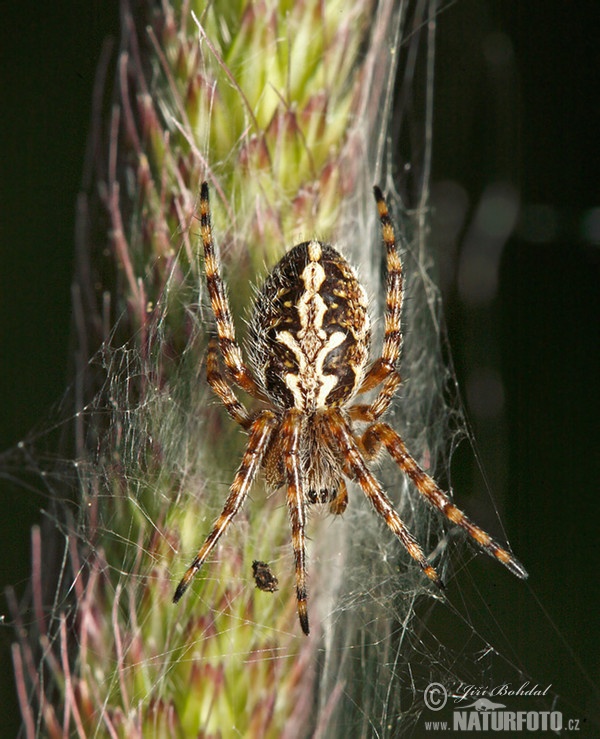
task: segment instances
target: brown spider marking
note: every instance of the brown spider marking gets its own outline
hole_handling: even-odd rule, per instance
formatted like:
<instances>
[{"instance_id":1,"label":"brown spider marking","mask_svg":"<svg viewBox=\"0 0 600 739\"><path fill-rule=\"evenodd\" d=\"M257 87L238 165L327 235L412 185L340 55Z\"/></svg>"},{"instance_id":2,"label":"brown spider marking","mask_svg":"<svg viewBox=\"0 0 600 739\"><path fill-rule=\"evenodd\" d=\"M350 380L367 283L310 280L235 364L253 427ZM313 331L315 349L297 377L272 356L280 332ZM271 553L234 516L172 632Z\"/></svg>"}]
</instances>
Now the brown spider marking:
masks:
<instances>
[{"instance_id":1,"label":"brown spider marking","mask_svg":"<svg viewBox=\"0 0 600 739\"><path fill-rule=\"evenodd\" d=\"M207 380L231 417L249 434L248 444L220 516L175 591L174 602L178 601L243 504L260 469L270 490L286 486L294 556L297 604L301 628L308 635L305 533L308 505L328 503L331 513L343 513L349 501L344 476L357 482L376 511L430 580L443 588L442 581L367 465L384 449L428 502L461 528L483 549L520 578L528 575L517 559L465 516L410 455L400 435L380 419L389 408L401 381L396 368L402 347L401 317L403 293L403 274L393 226L383 194L377 186L374 190L387 257L385 332L382 353L369 367L370 327L366 294L350 264L331 246L315 240L294 246L280 261L267 278L257 298L250 323L247 351L252 369L246 365L236 337L228 300L213 243L210 215L208 184L203 182L200 195L200 218L207 286L218 333L208 344ZM268 404L268 409L248 413L229 382ZM349 404L353 397L380 388L371 404ZM368 424L362 435L353 428L353 421ZM225 376L219 368L219 353L225 366Z\"/></svg>"}]
</instances>

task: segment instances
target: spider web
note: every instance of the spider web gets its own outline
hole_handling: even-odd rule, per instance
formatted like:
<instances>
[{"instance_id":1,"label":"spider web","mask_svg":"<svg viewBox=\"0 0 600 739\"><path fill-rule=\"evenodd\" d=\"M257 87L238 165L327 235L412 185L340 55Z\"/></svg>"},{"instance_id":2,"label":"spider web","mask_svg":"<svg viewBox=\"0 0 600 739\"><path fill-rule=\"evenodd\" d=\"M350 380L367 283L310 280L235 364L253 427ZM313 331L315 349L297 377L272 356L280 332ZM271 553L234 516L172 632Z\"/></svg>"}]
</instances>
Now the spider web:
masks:
<instances>
[{"instance_id":1,"label":"spider web","mask_svg":"<svg viewBox=\"0 0 600 739\"><path fill-rule=\"evenodd\" d=\"M423 733L425 719L442 717L426 705L427 686L439 682L451 695L462 695L465 686L488 687L540 684L518 657L518 633L507 628L493 605L490 584L502 579L507 599L517 603L525 586L478 553L449 524L432 512L390 462L378 464L377 474L401 515L449 587L446 595L437 594L352 484L347 513L335 519L319 512L310 517L309 573L312 635L305 640L298 628L291 591L292 560L286 510L281 492L265 498L262 484L255 485L249 503L209 563L201 589L188 595L183 616L171 604L172 591L189 559L218 513L244 447L244 438L225 417L205 385L203 360L207 321L201 263L191 244L198 236L190 218L182 219L180 246L165 268L160 292L147 298L152 307L133 341L121 341L122 320L103 326L104 339L68 392L49 423L2 457L2 471L45 498L43 530L32 533L33 570L30 594L19 604L13 597L11 609L22 639L15 653L17 680L30 711L23 710L28 736L66 723L83 735L108 735L134 725L157 736L188 710L189 695L204 682L230 682L230 723L207 707L204 734L258 735L286 689L293 698L284 736L397 736ZM461 490L450 462L460 443L475 454L450 359L430 239L428 210L434 81L435 21L442 8L420 1L403 18L404 37L390 39L402 73L398 89L382 109L380 129L364 179L387 183L395 221L404 235L402 252L406 281L401 394L387 420L400 431L411 452L442 485ZM356 235L346 247L369 289L376 326L374 346L381 346L382 273L376 212L363 189L347 201L342 232ZM278 593L256 592L249 563L265 559L281 582ZM256 727L237 725L253 686L266 675L270 701L253 704ZM545 695L512 700L513 709L555 711L558 691L552 687ZM505 539L492 496L484 501L500 539ZM398 149L412 167L399 175L393 167ZM67 711L51 715L61 687ZM171 332L173 315L184 316L181 335ZM110 696L120 692L121 708L114 709ZM171 684L178 685L176 701L171 702ZM53 453L61 436L61 457ZM375 245L366 255L361 243Z\"/></svg>"}]
</instances>

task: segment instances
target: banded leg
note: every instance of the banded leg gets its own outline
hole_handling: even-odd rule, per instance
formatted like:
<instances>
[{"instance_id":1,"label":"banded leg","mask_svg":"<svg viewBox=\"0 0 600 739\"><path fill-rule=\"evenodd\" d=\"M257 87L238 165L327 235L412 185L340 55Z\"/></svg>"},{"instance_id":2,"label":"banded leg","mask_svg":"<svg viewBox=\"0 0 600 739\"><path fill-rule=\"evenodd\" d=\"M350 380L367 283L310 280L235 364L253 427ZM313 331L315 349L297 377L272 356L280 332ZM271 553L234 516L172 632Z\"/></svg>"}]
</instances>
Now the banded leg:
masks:
<instances>
[{"instance_id":1,"label":"banded leg","mask_svg":"<svg viewBox=\"0 0 600 739\"><path fill-rule=\"evenodd\" d=\"M234 326L226 290L220 274L219 266L214 247L211 224L208 182L204 181L201 186L200 197L200 223L204 254L204 265L208 291L212 308L215 318L220 350L227 369L235 382L245 391L256 397L263 397L249 369L244 363L240 347L236 339Z\"/></svg>"},{"instance_id":2,"label":"banded leg","mask_svg":"<svg viewBox=\"0 0 600 739\"><path fill-rule=\"evenodd\" d=\"M383 489L366 465L365 461L348 425L337 411L331 411L329 415L330 424L323 426L329 429L330 437L330 446L332 450L340 449L344 450L347 464L368 499L376 511L385 521L390 530L395 534L410 555L419 565L427 577L435 583L438 587L443 588L443 584L437 572L428 562L423 551L396 511Z\"/></svg>"},{"instance_id":3,"label":"banded leg","mask_svg":"<svg viewBox=\"0 0 600 739\"><path fill-rule=\"evenodd\" d=\"M383 194L380 188L375 185L374 192L382 228L383 241L386 247L386 265L387 269L386 294L385 333L382 354L371 366L365 376L358 392L362 393L372 389L378 385L394 372L400 355L402 345L401 318L403 298L403 276L401 260L397 249L394 229Z\"/></svg>"},{"instance_id":4,"label":"banded leg","mask_svg":"<svg viewBox=\"0 0 600 739\"><path fill-rule=\"evenodd\" d=\"M348 410L351 419L358 421L363 421L372 422L378 419L388 410L390 405L401 382L401 378L398 372L395 371L385 379L381 388L376 398L369 404L358 404L351 406Z\"/></svg>"},{"instance_id":5,"label":"banded leg","mask_svg":"<svg viewBox=\"0 0 600 739\"><path fill-rule=\"evenodd\" d=\"M246 409L236 396L233 390L226 381L221 372L219 367L218 352L218 345L216 337L211 337L209 341L207 355L207 380L212 389L218 395L230 417L245 429L249 429L252 421Z\"/></svg>"},{"instance_id":6,"label":"banded leg","mask_svg":"<svg viewBox=\"0 0 600 739\"><path fill-rule=\"evenodd\" d=\"M524 578L528 576L524 567L514 556L492 539L492 537L475 524L459 509L455 506L430 476L425 473L409 453L400 435L396 432L386 423L377 423L369 427L365 432L362 438L362 444L368 456L376 456L382 444L385 447L392 458L400 468L411 480L417 489L428 501L431 505L445 515L450 521L459 526L488 554L499 561L518 577Z\"/></svg>"},{"instance_id":7,"label":"banded leg","mask_svg":"<svg viewBox=\"0 0 600 739\"><path fill-rule=\"evenodd\" d=\"M230 488L230 492L223 509L212 530L178 585L173 598L174 604L180 600L203 563L244 503L250 488L259 469L270 441L277 426L277 420L274 414L268 411L263 411L251 425L250 434L247 447L233 482Z\"/></svg>"},{"instance_id":8,"label":"banded leg","mask_svg":"<svg viewBox=\"0 0 600 739\"><path fill-rule=\"evenodd\" d=\"M306 504L303 487L303 480L300 464L300 412L295 410L288 410L281 427L281 437L285 440L284 455L287 484L287 501L292 533L292 543L294 552L297 607L300 623L304 634L309 635L309 623L307 611L306 560L305 544Z\"/></svg>"}]
</instances>

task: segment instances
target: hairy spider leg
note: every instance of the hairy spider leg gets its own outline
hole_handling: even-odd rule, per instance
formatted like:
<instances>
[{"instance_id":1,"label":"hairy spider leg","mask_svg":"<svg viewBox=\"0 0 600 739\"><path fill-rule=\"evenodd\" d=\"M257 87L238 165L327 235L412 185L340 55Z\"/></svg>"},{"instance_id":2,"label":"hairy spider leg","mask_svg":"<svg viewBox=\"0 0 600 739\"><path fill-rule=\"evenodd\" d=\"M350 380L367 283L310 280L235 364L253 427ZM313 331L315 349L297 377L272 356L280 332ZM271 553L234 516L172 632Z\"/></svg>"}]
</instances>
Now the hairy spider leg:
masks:
<instances>
[{"instance_id":1,"label":"hairy spider leg","mask_svg":"<svg viewBox=\"0 0 600 739\"><path fill-rule=\"evenodd\" d=\"M376 457L382 445L386 448L391 457L400 468L411 480L419 492L431 505L442 513L453 523L461 527L485 552L499 561L518 577L525 579L528 575L523 566L512 554L502 547L488 534L475 524L459 509L451 501L430 476L425 473L409 453L400 435L386 423L379 422L368 427L362 437L361 444L370 458Z\"/></svg>"},{"instance_id":2,"label":"hairy spider leg","mask_svg":"<svg viewBox=\"0 0 600 739\"><path fill-rule=\"evenodd\" d=\"M241 462L230 488L230 492L222 511L215 523L212 530L178 585L173 598L174 604L179 601L189 586L192 580L221 536L225 531L246 500L250 488L262 463L264 456L278 423L275 414L269 411L263 411L251 425L248 443Z\"/></svg>"},{"instance_id":3,"label":"hairy spider leg","mask_svg":"<svg viewBox=\"0 0 600 739\"><path fill-rule=\"evenodd\" d=\"M382 231L382 235L386 250L386 304L384 342L381 356L375 360L365 375L358 393L364 393L374 388L395 372L400 355L402 344L401 319L403 298L403 274L401 260L397 248L393 224L381 189L375 185L374 190ZM388 407L392 396L388 395L386 390L382 390L386 395Z\"/></svg>"},{"instance_id":4,"label":"hairy spider leg","mask_svg":"<svg viewBox=\"0 0 600 739\"><path fill-rule=\"evenodd\" d=\"M366 465L358 445L347 423L338 410L333 409L327 412L329 423L325 425L330 436L329 443L332 450L343 449L348 468L351 472L375 510L385 521L390 530L395 534L409 554L419 565L427 577L435 583L442 590L444 586L434 567L429 564L422 549L412 534L399 516L380 484Z\"/></svg>"},{"instance_id":5,"label":"hairy spider leg","mask_svg":"<svg viewBox=\"0 0 600 739\"><path fill-rule=\"evenodd\" d=\"M236 339L234 326L226 290L220 273L219 264L216 256L212 234L208 183L204 181L201 186L200 195L200 224L204 253L204 266L208 291L211 305L215 318L218 336L219 347L228 371L233 379L243 390L256 397L263 397L250 370L246 365L243 359L241 349Z\"/></svg>"},{"instance_id":6,"label":"hairy spider leg","mask_svg":"<svg viewBox=\"0 0 600 739\"><path fill-rule=\"evenodd\" d=\"M246 409L239 400L230 386L226 381L221 372L219 366L219 348L217 339L213 336L209 341L207 355L207 380L212 389L220 399L230 417L245 429L249 429L251 425L252 420Z\"/></svg>"},{"instance_id":7,"label":"hairy spider leg","mask_svg":"<svg viewBox=\"0 0 600 739\"><path fill-rule=\"evenodd\" d=\"M401 382L401 377L396 371L384 380L381 388L376 398L369 404L359 404L353 405L348 408L349 415L352 420L359 421L373 422L382 416L388 409Z\"/></svg>"},{"instance_id":8,"label":"hairy spider leg","mask_svg":"<svg viewBox=\"0 0 600 739\"><path fill-rule=\"evenodd\" d=\"M291 409L286 412L281 427L281 437L284 441L284 457L287 486L287 503L292 533L292 544L294 553L297 607L300 623L304 634L309 635L309 623L307 611L306 559L305 542L306 512L306 500L300 462L300 436L302 413L295 409Z\"/></svg>"}]
</instances>

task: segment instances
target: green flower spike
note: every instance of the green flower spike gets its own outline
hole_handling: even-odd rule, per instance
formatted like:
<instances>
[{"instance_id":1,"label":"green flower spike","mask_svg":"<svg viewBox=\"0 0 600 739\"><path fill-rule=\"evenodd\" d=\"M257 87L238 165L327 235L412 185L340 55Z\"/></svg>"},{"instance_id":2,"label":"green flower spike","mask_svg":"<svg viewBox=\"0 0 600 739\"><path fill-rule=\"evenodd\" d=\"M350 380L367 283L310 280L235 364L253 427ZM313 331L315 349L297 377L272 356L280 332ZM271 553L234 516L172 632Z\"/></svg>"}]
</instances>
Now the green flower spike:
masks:
<instances>
[{"instance_id":1,"label":"green flower spike","mask_svg":"<svg viewBox=\"0 0 600 739\"><path fill-rule=\"evenodd\" d=\"M211 313L207 302L197 208L200 182L210 183L213 227L240 341L256 284L291 245L315 237L354 249L367 282L375 272L367 243L379 244L371 188L380 166L382 127L387 121L402 3L368 0L231 0L137 3L136 14L122 1L122 35L107 126L95 121L90 172L80 203L79 248L74 310L77 319L76 412L73 419L74 461L70 467L72 508L60 503L45 534L34 532L33 627L21 630L14 656L26 736L133 737L298 737L324 731L340 694L341 685L319 699L317 653L327 626L343 560L336 540L344 522L312 521L309 566L312 634L305 638L297 622L290 531L283 497L266 497L262 483L255 484L252 496L178 605L171 603L175 586L220 511L246 442L207 387L205 360ZM62 542L64 548L52 598L46 598L46 550ZM280 582L274 593L256 588L252 573L252 560L265 560Z\"/></svg>"}]
</instances>

